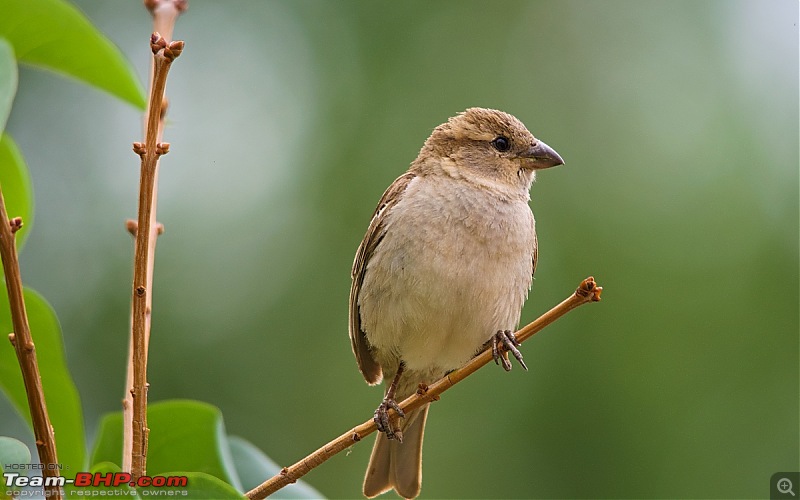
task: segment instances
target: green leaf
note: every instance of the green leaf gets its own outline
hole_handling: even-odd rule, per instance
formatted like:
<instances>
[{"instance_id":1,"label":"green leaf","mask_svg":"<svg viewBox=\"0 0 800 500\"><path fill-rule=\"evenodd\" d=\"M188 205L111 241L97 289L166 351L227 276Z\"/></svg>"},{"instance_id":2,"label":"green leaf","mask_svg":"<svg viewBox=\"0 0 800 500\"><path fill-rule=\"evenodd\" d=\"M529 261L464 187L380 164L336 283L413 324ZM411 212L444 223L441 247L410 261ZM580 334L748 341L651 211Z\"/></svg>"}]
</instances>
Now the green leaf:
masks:
<instances>
[{"instance_id":1,"label":"green leaf","mask_svg":"<svg viewBox=\"0 0 800 500\"><path fill-rule=\"evenodd\" d=\"M84 468L85 449L82 413L79 397L67 367L59 323L50 305L36 292L26 288L24 292L24 298L49 415L55 434L58 457L65 473L80 471ZM0 343L0 387L18 411L31 426L31 421L27 398L16 354L8 340ZM7 294L3 290L0 294L0 331L5 332L13 331Z\"/></svg>"},{"instance_id":2,"label":"green leaf","mask_svg":"<svg viewBox=\"0 0 800 500\"><path fill-rule=\"evenodd\" d=\"M12 465L25 465L31 463L31 455L30 451L26 445L20 441L10 437L0 436L0 466L3 472L9 472ZM13 472L19 472L17 469Z\"/></svg>"},{"instance_id":3,"label":"green leaf","mask_svg":"<svg viewBox=\"0 0 800 500\"><path fill-rule=\"evenodd\" d=\"M75 7L63 0L0 0L0 38L6 38L13 46L18 61L45 68L74 77L86 83L108 92L128 102L141 109L145 107L144 91L132 68L118 48L93 26L89 20Z\"/></svg>"},{"instance_id":4,"label":"green leaf","mask_svg":"<svg viewBox=\"0 0 800 500\"><path fill-rule=\"evenodd\" d=\"M106 462L118 463L122 463L122 412L104 414L99 423L93 450L90 459L90 465Z\"/></svg>"},{"instance_id":5,"label":"green leaf","mask_svg":"<svg viewBox=\"0 0 800 500\"><path fill-rule=\"evenodd\" d=\"M10 113L17 87L17 67L14 55L13 47L5 40L0 37L0 134L3 131L8 117Z\"/></svg>"},{"instance_id":6,"label":"green leaf","mask_svg":"<svg viewBox=\"0 0 800 500\"><path fill-rule=\"evenodd\" d=\"M16 233L17 247L21 249L33 223L33 193L27 167L23 158L13 139L7 134L3 134L0 138L0 184L9 217L22 217L23 227Z\"/></svg>"},{"instance_id":7,"label":"green leaf","mask_svg":"<svg viewBox=\"0 0 800 500\"><path fill-rule=\"evenodd\" d=\"M251 490L269 478L279 473L282 468L253 444L237 436L229 436L228 441L236 470L245 491ZM324 498L319 492L303 481L299 481L285 487L273 494L270 498L281 499L317 499Z\"/></svg>"},{"instance_id":8,"label":"green leaf","mask_svg":"<svg viewBox=\"0 0 800 500\"><path fill-rule=\"evenodd\" d=\"M100 462L90 467L90 472L98 472L102 473L113 472L111 473L121 472L121 467L115 463L109 462Z\"/></svg>"},{"instance_id":9,"label":"green leaf","mask_svg":"<svg viewBox=\"0 0 800 500\"><path fill-rule=\"evenodd\" d=\"M245 497L237 489L212 475L201 472L177 472L165 471L157 475L168 477L176 477L185 476L188 484L184 487L168 487L136 488L141 496L146 498L183 497L194 499L224 500L229 499L241 499ZM148 475L153 476L149 471L149 459L148 462Z\"/></svg>"},{"instance_id":10,"label":"green leaf","mask_svg":"<svg viewBox=\"0 0 800 500\"><path fill-rule=\"evenodd\" d=\"M209 474L241 490L239 479L234 468L224 428L222 415L218 408L203 402L184 400L171 400L150 405L148 409L148 426L150 430L148 444L147 471L149 475L157 475L176 470L202 472ZM122 412L107 415L102 419L92 457L92 464L103 461L120 462L122 453Z\"/></svg>"}]
</instances>

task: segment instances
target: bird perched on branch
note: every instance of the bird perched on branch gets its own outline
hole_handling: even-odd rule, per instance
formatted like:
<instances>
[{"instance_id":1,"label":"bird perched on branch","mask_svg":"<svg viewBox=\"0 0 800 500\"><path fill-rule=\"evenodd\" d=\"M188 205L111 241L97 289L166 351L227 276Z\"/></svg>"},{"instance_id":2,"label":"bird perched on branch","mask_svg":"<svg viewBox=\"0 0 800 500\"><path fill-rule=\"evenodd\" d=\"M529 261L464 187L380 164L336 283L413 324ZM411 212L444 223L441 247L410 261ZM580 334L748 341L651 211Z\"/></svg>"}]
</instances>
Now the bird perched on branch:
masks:
<instances>
[{"instance_id":1,"label":"bird perched on branch","mask_svg":"<svg viewBox=\"0 0 800 500\"><path fill-rule=\"evenodd\" d=\"M385 398L374 413L378 431L363 486L364 495L371 498L394 488L399 495L412 499L420 493L422 444L428 405L404 415L397 402L413 394L420 384L429 384L465 363L490 342L497 361L510 371L509 350L525 366L512 331L518 324L522 307L528 295L537 258L537 240L529 193L537 170L564 164L560 156L543 142L536 139L516 117L493 109L471 108L435 128L407 172L395 180L381 197L353 263L350 299L349 334L360 371L370 386L386 380Z\"/></svg>"}]
</instances>

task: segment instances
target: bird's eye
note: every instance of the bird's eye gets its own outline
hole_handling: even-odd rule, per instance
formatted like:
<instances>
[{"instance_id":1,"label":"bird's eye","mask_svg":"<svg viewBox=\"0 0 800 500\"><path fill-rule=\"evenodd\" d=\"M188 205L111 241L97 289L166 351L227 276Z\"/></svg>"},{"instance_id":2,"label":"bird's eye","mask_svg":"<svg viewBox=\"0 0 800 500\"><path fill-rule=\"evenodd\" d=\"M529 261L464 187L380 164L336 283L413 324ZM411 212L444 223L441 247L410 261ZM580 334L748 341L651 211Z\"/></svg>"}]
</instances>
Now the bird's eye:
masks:
<instances>
[{"instance_id":1,"label":"bird's eye","mask_svg":"<svg viewBox=\"0 0 800 500\"><path fill-rule=\"evenodd\" d=\"M510 148L510 142L507 137L502 136L498 136L493 140L491 142L492 145L497 151L504 152L508 151Z\"/></svg>"}]
</instances>

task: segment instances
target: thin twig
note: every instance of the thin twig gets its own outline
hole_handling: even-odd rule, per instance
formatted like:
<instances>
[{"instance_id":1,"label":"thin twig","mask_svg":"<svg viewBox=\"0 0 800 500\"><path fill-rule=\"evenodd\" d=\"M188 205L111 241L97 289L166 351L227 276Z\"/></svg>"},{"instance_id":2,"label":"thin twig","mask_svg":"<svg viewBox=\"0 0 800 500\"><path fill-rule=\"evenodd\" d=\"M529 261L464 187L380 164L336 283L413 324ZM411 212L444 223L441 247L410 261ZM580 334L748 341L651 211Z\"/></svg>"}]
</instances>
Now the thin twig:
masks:
<instances>
[{"instance_id":1,"label":"thin twig","mask_svg":"<svg viewBox=\"0 0 800 500\"><path fill-rule=\"evenodd\" d=\"M57 453L54 432L48 413L33 341L29 326L23 294L23 290L14 234L22 227L22 218L9 219L1 189L0 192L0 255L5 273L5 279L14 333L9 334L9 339L15 350L19 362L30 411L39 459L43 467L42 472L44 477L57 477L59 473ZM61 500L63 494L59 485L46 485L46 497Z\"/></svg>"},{"instance_id":2,"label":"thin twig","mask_svg":"<svg viewBox=\"0 0 800 500\"><path fill-rule=\"evenodd\" d=\"M278 474L246 493L246 497L252 500L265 498L286 486L295 482L310 471L338 453L348 448L377 430L375 422L370 419L333 440L293 465L282 469ZM488 363L493 359L491 346L489 346L459 369L449 373L433 384L427 387L420 387L417 393L404 400L399 406L407 414L425 404L438 400L441 394ZM572 295L534 321L516 332L515 337L521 343L578 306L600 300L602 288L598 286L592 277L587 277Z\"/></svg>"},{"instance_id":3,"label":"thin twig","mask_svg":"<svg viewBox=\"0 0 800 500\"><path fill-rule=\"evenodd\" d=\"M152 276L154 260L154 246L158 227L155 216L157 168L159 157L169 151L169 144L159 142L159 125L163 119L163 106L167 75L172 63L180 54L185 44L181 41L168 42L155 31L150 40L154 58L153 73L146 125L145 143L133 143L133 150L141 157L141 168L138 219L136 226L132 299L132 339L131 343L132 381L130 392L132 400L130 471L135 480L145 474L148 438L147 417L147 354L152 288ZM124 401L123 408L127 406Z\"/></svg>"},{"instance_id":4,"label":"thin twig","mask_svg":"<svg viewBox=\"0 0 800 500\"><path fill-rule=\"evenodd\" d=\"M133 304L131 310L131 330L126 381L126 391L123 400L123 445L122 466L123 470L128 472L132 471L133 429L133 397L128 389L133 387ZM145 0L144 4L153 17L154 32L160 33L167 40L171 40L175 22L180 13L186 10L187 6L186 0ZM151 244L148 248L147 263L147 289L152 289L156 240L156 236L162 234L164 229L163 225L156 222L158 177L159 163L157 159L155 170L153 186L151 222L151 232L155 227L155 234L151 236ZM145 299L146 307L144 350L148 352L151 320L152 294L148 294ZM163 99L156 136L157 143L162 141L167 102ZM128 231L136 238L138 231L138 221L128 220L126 224ZM148 95L152 95L155 69L155 64L153 59L150 72L150 89ZM147 138L148 118L144 123L144 133ZM144 117L149 117L151 108L149 99L148 109Z\"/></svg>"}]
</instances>

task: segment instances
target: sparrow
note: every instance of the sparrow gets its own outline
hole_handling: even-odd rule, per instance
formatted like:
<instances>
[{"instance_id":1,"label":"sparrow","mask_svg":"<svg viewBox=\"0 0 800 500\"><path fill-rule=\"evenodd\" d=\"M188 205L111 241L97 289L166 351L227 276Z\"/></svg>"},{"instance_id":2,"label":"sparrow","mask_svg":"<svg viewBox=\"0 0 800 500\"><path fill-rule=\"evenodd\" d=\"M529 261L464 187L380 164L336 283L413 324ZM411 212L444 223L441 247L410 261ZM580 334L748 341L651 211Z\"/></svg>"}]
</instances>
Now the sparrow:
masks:
<instances>
[{"instance_id":1,"label":"sparrow","mask_svg":"<svg viewBox=\"0 0 800 500\"><path fill-rule=\"evenodd\" d=\"M370 499L392 489L404 498L414 498L420 493L423 434L429 405L404 414L397 403L413 394L421 384L430 384L463 364L491 343L495 360L510 371L509 350L525 366L512 331L518 326L521 311L531 286L537 259L537 240L529 193L537 170L564 164L557 152L531 134L519 119L502 111L472 107L435 128L406 173L397 178L382 195L355 256L349 302L349 336L359 369L369 386L390 380L374 416L378 431L363 485L363 494Z\"/></svg>"}]
</instances>

